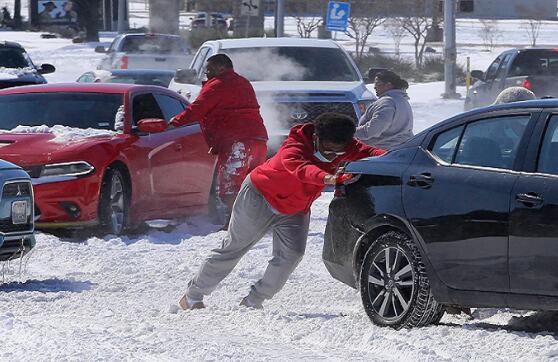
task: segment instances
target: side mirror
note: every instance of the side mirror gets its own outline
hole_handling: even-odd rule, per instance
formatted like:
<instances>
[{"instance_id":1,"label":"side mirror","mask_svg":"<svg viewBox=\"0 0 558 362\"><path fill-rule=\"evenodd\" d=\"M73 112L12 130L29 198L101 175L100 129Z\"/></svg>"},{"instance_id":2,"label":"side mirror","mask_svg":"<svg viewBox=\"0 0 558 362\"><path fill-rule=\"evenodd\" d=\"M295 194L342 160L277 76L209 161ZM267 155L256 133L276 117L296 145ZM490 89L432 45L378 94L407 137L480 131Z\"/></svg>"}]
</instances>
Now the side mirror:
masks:
<instances>
[{"instance_id":1,"label":"side mirror","mask_svg":"<svg viewBox=\"0 0 558 362\"><path fill-rule=\"evenodd\" d=\"M95 47L94 51L97 53L107 53L107 51L104 46L98 46L96 47Z\"/></svg>"},{"instance_id":2,"label":"side mirror","mask_svg":"<svg viewBox=\"0 0 558 362\"><path fill-rule=\"evenodd\" d=\"M49 74L55 72L56 68L53 65L49 64L42 64L38 69L39 74Z\"/></svg>"},{"instance_id":3,"label":"side mirror","mask_svg":"<svg viewBox=\"0 0 558 362\"><path fill-rule=\"evenodd\" d=\"M197 71L194 69L178 69L176 72L174 80L179 83L188 84L195 84L197 80L197 75L198 77Z\"/></svg>"},{"instance_id":4,"label":"side mirror","mask_svg":"<svg viewBox=\"0 0 558 362\"><path fill-rule=\"evenodd\" d=\"M159 133L167 130L168 126L167 121L163 119L151 118L143 119L138 121L137 128L140 132L145 133Z\"/></svg>"},{"instance_id":5,"label":"side mirror","mask_svg":"<svg viewBox=\"0 0 558 362\"><path fill-rule=\"evenodd\" d=\"M387 68L378 68L372 67L367 70L367 72L365 82L367 84L373 84L376 76L379 72L387 70Z\"/></svg>"},{"instance_id":6,"label":"side mirror","mask_svg":"<svg viewBox=\"0 0 558 362\"><path fill-rule=\"evenodd\" d=\"M471 70L471 75L473 78L483 80L484 78L484 72L479 70L473 70L472 72Z\"/></svg>"}]
</instances>

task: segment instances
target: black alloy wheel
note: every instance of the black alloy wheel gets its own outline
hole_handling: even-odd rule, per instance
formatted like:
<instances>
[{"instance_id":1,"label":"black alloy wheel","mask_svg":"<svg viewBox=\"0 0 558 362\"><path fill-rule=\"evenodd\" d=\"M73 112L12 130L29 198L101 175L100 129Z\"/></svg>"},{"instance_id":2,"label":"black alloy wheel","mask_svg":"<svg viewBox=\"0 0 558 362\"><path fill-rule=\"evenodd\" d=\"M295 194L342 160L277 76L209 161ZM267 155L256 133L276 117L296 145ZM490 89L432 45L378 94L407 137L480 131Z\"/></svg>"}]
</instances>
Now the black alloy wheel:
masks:
<instances>
[{"instance_id":1,"label":"black alloy wheel","mask_svg":"<svg viewBox=\"0 0 558 362\"><path fill-rule=\"evenodd\" d=\"M122 235L125 231L128 225L129 201L129 191L125 180L120 170L116 169L108 169L102 184L100 212L101 220L102 225L107 232L117 235Z\"/></svg>"}]
</instances>

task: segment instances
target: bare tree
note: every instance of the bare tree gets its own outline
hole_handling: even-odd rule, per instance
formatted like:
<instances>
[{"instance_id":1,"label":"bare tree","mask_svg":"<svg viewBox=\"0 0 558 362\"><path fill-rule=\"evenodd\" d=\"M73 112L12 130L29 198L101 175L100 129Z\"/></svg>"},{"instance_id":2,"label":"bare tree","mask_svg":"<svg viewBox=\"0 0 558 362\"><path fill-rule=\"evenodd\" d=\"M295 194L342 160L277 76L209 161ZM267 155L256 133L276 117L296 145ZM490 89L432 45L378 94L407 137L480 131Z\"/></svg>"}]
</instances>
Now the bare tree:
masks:
<instances>
[{"instance_id":1,"label":"bare tree","mask_svg":"<svg viewBox=\"0 0 558 362\"><path fill-rule=\"evenodd\" d=\"M529 38L531 46L535 47L536 46L542 24L542 20L538 19L529 19L527 24L523 26Z\"/></svg>"},{"instance_id":2,"label":"bare tree","mask_svg":"<svg viewBox=\"0 0 558 362\"><path fill-rule=\"evenodd\" d=\"M308 17L296 16L295 18L297 26L297 31L300 37L305 38L310 38L313 32L317 30L322 24L322 17Z\"/></svg>"},{"instance_id":3,"label":"bare tree","mask_svg":"<svg viewBox=\"0 0 558 362\"><path fill-rule=\"evenodd\" d=\"M480 20L481 25L481 29L479 30L479 34L485 46L485 49L489 51L493 50L495 41L498 35L497 21L493 20Z\"/></svg>"},{"instance_id":4,"label":"bare tree","mask_svg":"<svg viewBox=\"0 0 558 362\"><path fill-rule=\"evenodd\" d=\"M345 33L347 36L355 40L355 53L357 62L361 61L363 56L364 50L368 42L368 40L376 28L381 25L385 22L385 18L381 17L375 17L372 16L368 17L350 17L348 21L348 29Z\"/></svg>"},{"instance_id":5,"label":"bare tree","mask_svg":"<svg viewBox=\"0 0 558 362\"><path fill-rule=\"evenodd\" d=\"M385 26L387 31L391 36L394 42L395 54L398 58L400 55L400 45L402 40L405 35L406 31L402 26L403 18L392 18L386 22Z\"/></svg>"},{"instance_id":6,"label":"bare tree","mask_svg":"<svg viewBox=\"0 0 558 362\"><path fill-rule=\"evenodd\" d=\"M417 68L421 68L423 63L424 56L424 52L426 45L428 33L433 24L432 15L437 9L435 4L439 3L435 0L409 0L401 2L402 11L406 14L402 19L401 24L405 31L411 35L414 40L415 64Z\"/></svg>"}]
</instances>

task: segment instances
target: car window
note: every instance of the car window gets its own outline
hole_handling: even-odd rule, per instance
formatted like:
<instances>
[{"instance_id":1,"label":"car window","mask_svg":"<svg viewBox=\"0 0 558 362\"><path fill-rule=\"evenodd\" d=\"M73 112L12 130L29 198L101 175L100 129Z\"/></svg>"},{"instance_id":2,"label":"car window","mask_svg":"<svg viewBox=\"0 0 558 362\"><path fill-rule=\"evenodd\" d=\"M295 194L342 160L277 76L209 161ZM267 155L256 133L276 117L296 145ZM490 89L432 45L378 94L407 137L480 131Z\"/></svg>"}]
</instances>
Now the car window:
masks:
<instances>
[{"instance_id":1,"label":"car window","mask_svg":"<svg viewBox=\"0 0 558 362\"><path fill-rule=\"evenodd\" d=\"M488 80L492 80L494 79L499 68L502 60L502 56L497 57L494 61L489 67L486 72L486 76L485 79Z\"/></svg>"},{"instance_id":2,"label":"car window","mask_svg":"<svg viewBox=\"0 0 558 362\"><path fill-rule=\"evenodd\" d=\"M164 119L169 122L171 118L182 112L184 109L184 105L178 99L165 95L159 94L155 94L155 97L164 115Z\"/></svg>"},{"instance_id":3,"label":"car window","mask_svg":"<svg viewBox=\"0 0 558 362\"><path fill-rule=\"evenodd\" d=\"M92 74L93 73L86 73L82 75L82 76L78 78L77 82L84 83L90 83L94 81L94 78Z\"/></svg>"},{"instance_id":4,"label":"car window","mask_svg":"<svg viewBox=\"0 0 558 362\"><path fill-rule=\"evenodd\" d=\"M460 126L443 132L436 137L432 147L431 146L430 152L442 160L448 163L452 162L458 142L464 127Z\"/></svg>"},{"instance_id":5,"label":"car window","mask_svg":"<svg viewBox=\"0 0 558 362\"><path fill-rule=\"evenodd\" d=\"M29 63L25 53L22 49L16 48L4 47L6 48L0 48L0 68L23 68L30 67L30 63Z\"/></svg>"},{"instance_id":6,"label":"car window","mask_svg":"<svg viewBox=\"0 0 558 362\"><path fill-rule=\"evenodd\" d=\"M150 93L135 95L133 102L133 125L137 125L137 122L142 119L151 118L163 119L165 118L153 94Z\"/></svg>"},{"instance_id":7,"label":"car window","mask_svg":"<svg viewBox=\"0 0 558 362\"><path fill-rule=\"evenodd\" d=\"M550 121L547 128L540 151L537 172L558 175L558 116L553 116Z\"/></svg>"},{"instance_id":8,"label":"car window","mask_svg":"<svg viewBox=\"0 0 558 362\"><path fill-rule=\"evenodd\" d=\"M509 116L487 119L473 122L467 125L458 148L455 159L455 163L466 165L508 169L512 168L514 163L518 147L526 127L530 119L530 115L524 115L520 116Z\"/></svg>"},{"instance_id":9,"label":"car window","mask_svg":"<svg viewBox=\"0 0 558 362\"><path fill-rule=\"evenodd\" d=\"M499 81L503 80L506 76L507 68L509 61L512 55L511 53L506 55L505 55L496 74L495 78Z\"/></svg>"},{"instance_id":10,"label":"car window","mask_svg":"<svg viewBox=\"0 0 558 362\"><path fill-rule=\"evenodd\" d=\"M177 37L153 35L129 35L124 38L121 48L123 52L130 53L146 53L169 54L189 54L189 50L186 44L182 38Z\"/></svg>"},{"instance_id":11,"label":"car window","mask_svg":"<svg viewBox=\"0 0 558 362\"><path fill-rule=\"evenodd\" d=\"M203 63L209 50L209 48L207 47L203 47L198 53L192 64L191 69L193 69L197 71L199 76L203 65Z\"/></svg>"},{"instance_id":12,"label":"car window","mask_svg":"<svg viewBox=\"0 0 558 362\"><path fill-rule=\"evenodd\" d=\"M535 49L531 50L520 52L514 60L511 67L510 72L510 76L523 76L547 74L550 75L558 75L558 50L554 49Z\"/></svg>"}]
</instances>

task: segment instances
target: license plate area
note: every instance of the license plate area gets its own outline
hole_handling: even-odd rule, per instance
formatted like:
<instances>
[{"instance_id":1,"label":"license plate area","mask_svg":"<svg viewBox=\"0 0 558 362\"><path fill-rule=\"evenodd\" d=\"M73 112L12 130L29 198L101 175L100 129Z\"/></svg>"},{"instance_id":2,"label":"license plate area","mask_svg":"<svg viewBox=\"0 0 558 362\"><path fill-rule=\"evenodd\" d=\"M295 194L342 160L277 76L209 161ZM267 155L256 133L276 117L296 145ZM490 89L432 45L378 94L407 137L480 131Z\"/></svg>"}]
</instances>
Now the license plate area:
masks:
<instances>
[{"instance_id":1,"label":"license plate area","mask_svg":"<svg viewBox=\"0 0 558 362\"><path fill-rule=\"evenodd\" d=\"M11 207L11 211L12 223L15 225L19 225L27 223L27 208L28 202L26 201L13 201Z\"/></svg>"}]
</instances>

